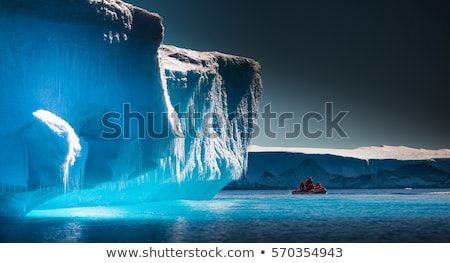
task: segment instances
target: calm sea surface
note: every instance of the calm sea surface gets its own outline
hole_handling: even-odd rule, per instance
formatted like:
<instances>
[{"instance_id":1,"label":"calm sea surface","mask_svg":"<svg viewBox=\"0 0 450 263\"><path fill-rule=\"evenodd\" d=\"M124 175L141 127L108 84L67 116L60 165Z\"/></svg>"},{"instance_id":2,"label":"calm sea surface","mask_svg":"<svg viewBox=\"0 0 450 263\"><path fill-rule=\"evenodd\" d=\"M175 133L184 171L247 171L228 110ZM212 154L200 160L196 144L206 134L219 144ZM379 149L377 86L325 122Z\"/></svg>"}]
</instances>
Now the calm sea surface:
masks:
<instances>
[{"instance_id":1,"label":"calm sea surface","mask_svg":"<svg viewBox=\"0 0 450 263\"><path fill-rule=\"evenodd\" d=\"M24 218L0 218L0 242L104 242L108 243L145 242L274 242L278 243L289 242L350 242L450 242L450 189L331 190L325 195L291 195L288 190L266 191L222 191L213 200L203 201L183 201L161 202L119 207L97 207L64 209L47 211L34 211Z\"/></svg>"}]
</instances>

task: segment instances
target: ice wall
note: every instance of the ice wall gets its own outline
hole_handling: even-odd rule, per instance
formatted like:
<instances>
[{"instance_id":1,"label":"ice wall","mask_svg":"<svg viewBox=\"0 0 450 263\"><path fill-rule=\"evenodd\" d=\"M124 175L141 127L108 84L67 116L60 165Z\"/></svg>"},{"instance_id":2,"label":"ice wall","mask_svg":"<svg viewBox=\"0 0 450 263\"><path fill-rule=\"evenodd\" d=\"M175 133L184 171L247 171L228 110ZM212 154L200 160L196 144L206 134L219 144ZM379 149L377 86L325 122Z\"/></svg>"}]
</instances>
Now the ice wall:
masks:
<instances>
[{"instance_id":1,"label":"ice wall","mask_svg":"<svg viewBox=\"0 0 450 263\"><path fill-rule=\"evenodd\" d=\"M175 140L177 152L181 152L180 159L185 161L178 173L180 181L193 179L192 175L199 175L201 180L219 180L225 175L225 180L240 178L246 165L246 149L251 137L253 119L257 118L256 114L261 93L261 79L259 75L259 64L251 59L222 54L215 52L198 52L170 46L162 46L160 52L167 82L167 86L172 104L176 109L185 138L179 138ZM224 175L222 171L228 171Z\"/></svg>"},{"instance_id":2,"label":"ice wall","mask_svg":"<svg viewBox=\"0 0 450 263\"><path fill-rule=\"evenodd\" d=\"M229 184L227 189L294 189L298 187L300 181L304 181L310 176L319 181L328 188L425 188L450 188L450 150L428 150L399 147L383 146L385 147L371 147L348 150L324 149L301 149L297 151L289 151L289 149L272 151L259 150L249 152L248 168L244 177Z\"/></svg>"},{"instance_id":3,"label":"ice wall","mask_svg":"<svg viewBox=\"0 0 450 263\"><path fill-rule=\"evenodd\" d=\"M163 36L163 28L160 16L117 0L82 0L78 1L31 0L27 1L1 1L0 6L0 119L2 124L0 128L0 215L23 213L37 207L48 208L87 205L99 205L183 198L190 199L210 198L231 180L240 177L245 166L246 152L252 120L251 112L256 112L262 88L258 62L249 59L215 53L204 53L160 46ZM223 126L211 125L218 135L202 132L210 125L204 120L214 122L220 120ZM198 120L185 117L192 105L199 116ZM211 115L216 118L202 118Z\"/></svg>"}]
</instances>

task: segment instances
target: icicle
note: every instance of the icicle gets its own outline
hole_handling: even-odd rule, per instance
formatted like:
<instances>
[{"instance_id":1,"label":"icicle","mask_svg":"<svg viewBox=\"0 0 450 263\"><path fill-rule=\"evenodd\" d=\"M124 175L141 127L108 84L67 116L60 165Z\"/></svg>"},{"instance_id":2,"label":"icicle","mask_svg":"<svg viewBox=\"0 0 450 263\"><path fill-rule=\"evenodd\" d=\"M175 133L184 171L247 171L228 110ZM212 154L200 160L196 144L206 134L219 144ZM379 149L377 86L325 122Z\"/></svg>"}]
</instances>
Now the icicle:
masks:
<instances>
[{"instance_id":1,"label":"icicle","mask_svg":"<svg viewBox=\"0 0 450 263\"><path fill-rule=\"evenodd\" d=\"M66 121L49 111L43 110L39 110L32 113L34 116L48 126L56 135L65 139L68 147L68 151L66 156L65 161L62 165L63 172L63 176L64 192L66 193L67 191L69 175L69 167L74 166L75 162L81 151L80 140L73 129Z\"/></svg>"}]
</instances>

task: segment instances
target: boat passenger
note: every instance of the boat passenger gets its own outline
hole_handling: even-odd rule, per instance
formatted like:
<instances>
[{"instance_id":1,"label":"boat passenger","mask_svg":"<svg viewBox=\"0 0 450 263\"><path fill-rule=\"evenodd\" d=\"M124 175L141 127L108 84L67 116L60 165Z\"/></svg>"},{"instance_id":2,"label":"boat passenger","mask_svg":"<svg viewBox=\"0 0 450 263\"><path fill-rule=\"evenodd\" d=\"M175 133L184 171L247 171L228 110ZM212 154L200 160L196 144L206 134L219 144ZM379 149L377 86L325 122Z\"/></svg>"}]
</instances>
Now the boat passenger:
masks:
<instances>
[{"instance_id":1,"label":"boat passenger","mask_svg":"<svg viewBox=\"0 0 450 263\"><path fill-rule=\"evenodd\" d=\"M301 191L305 191L305 185L303 181L301 181L299 188Z\"/></svg>"},{"instance_id":2,"label":"boat passenger","mask_svg":"<svg viewBox=\"0 0 450 263\"><path fill-rule=\"evenodd\" d=\"M309 190L314 189L314 186L312 177L309 177L306 182L306 189Z\"/></svg>"}]
</instances>

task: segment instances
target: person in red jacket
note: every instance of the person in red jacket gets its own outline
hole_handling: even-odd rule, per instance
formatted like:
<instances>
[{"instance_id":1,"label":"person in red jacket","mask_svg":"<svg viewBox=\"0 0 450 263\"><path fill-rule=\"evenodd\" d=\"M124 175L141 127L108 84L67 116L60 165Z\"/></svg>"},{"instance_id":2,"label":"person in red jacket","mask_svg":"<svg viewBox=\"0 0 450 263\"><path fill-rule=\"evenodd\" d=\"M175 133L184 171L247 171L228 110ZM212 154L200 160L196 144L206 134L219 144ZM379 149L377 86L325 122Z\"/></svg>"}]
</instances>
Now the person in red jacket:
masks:
<instances>
[{"instance_id":1,"label":"person in red jacket","mask_svg":"<svg viewBox=\"0 0 450 263\"><path fill-rule=\"evenodd\" d=\"M312 177L309 177L306 181L306 189L309 190L314 189L314 185Z\"/></svg>"}]
</instances>

